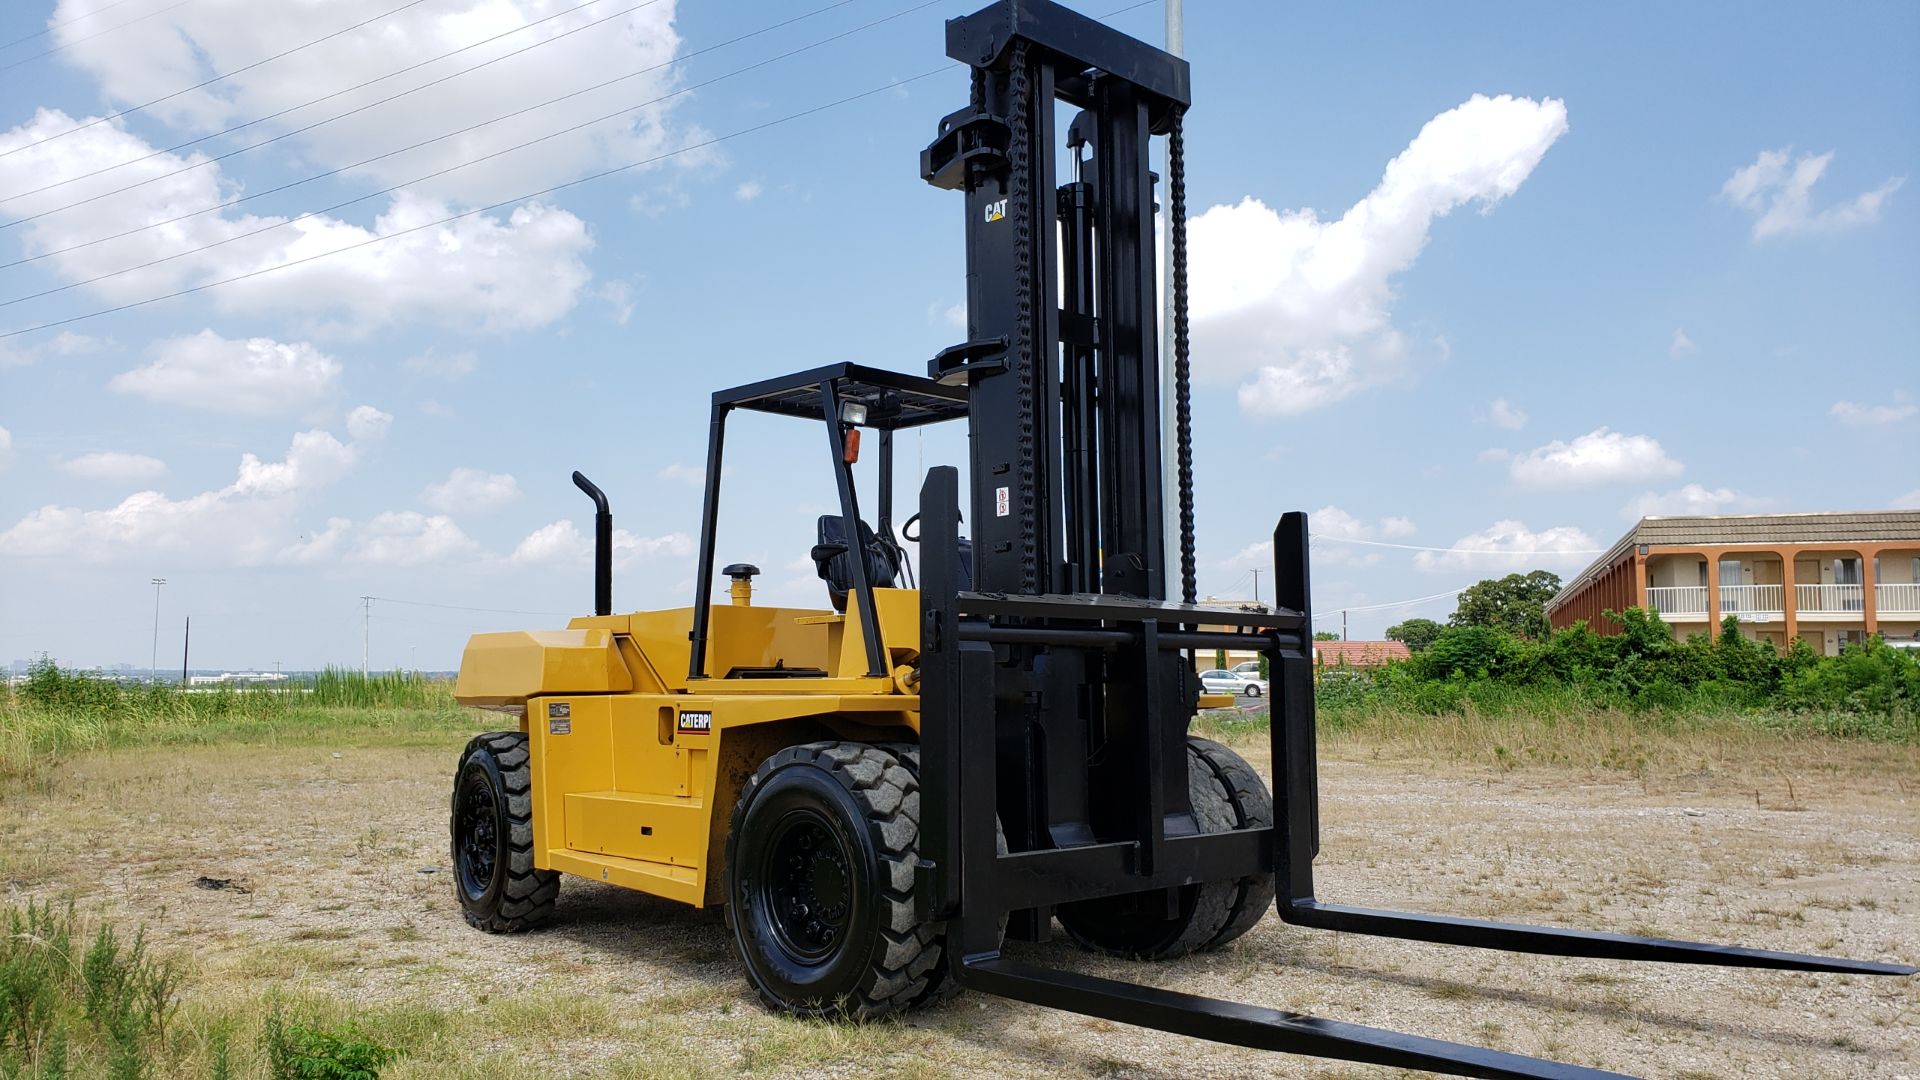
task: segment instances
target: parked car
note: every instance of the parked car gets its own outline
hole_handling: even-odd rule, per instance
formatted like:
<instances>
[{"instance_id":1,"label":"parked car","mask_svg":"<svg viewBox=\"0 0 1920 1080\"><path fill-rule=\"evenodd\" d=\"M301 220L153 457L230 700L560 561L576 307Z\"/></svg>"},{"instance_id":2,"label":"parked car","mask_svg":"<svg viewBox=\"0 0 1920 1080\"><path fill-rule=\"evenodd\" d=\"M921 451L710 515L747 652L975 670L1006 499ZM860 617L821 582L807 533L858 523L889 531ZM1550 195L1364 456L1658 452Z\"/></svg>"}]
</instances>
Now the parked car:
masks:
<instances>
[{"instance_id":1,"label":"parked car","mask_svg":"<svg viewBox=\"0 0 1920 1080\"><path fill-rule=\"evenodd\" d=\"M1265 681L1234 671L1215 669L1200 673L1200 679L1204 690L1209 693L1230 693L1238 696L1261 697L1267 692L1268 685Z\"/></svg>"},{"instance_id":2,"label":"parked car","mask_svg":"<svg viewBox=\"0 0 1920 1080\"><path fill-rule=\"evenodd\" d=\"M1230 670L1256 679L1260 679L1260 661L1248 661L1236 664Z\"/></svg>"}]
</instances>

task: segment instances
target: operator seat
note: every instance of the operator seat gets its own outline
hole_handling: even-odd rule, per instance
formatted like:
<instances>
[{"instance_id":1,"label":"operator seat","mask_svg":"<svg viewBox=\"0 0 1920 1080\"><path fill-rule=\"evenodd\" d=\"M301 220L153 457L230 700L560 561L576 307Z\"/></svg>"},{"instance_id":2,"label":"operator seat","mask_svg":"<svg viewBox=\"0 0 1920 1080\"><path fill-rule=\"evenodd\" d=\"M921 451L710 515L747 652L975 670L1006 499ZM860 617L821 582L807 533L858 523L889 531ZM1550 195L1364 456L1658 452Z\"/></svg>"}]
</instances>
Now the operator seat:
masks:
<instances>
[{"instance_id":1,"label":"operator seat","mask_svg":"<svg viewBox=\"0 0 1920 1080\"><path fill-rule=\"evenodd\" d=\"M811 557L816 564L819 576L828 583L831 600L836 611L846 611L848 594L855 580L842 515L821 515L818 520L818 542L811 550ZM865 522L859 523L859 545L864 555L867 580L872 588L895 588L899 572L901 553L896 546L878 537Z\"/></svg>"}]
</instances>

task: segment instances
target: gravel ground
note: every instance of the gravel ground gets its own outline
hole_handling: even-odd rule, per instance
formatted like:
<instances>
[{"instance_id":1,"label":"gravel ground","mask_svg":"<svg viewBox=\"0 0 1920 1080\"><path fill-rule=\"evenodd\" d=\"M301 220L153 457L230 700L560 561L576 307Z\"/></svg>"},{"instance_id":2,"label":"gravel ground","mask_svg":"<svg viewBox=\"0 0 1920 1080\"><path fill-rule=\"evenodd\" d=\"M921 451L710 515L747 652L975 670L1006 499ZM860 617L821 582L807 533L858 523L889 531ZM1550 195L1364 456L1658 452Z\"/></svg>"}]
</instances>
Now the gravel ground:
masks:
<instances>
[{"instance_id":1,"label":"gravel ground","mask_svg":"<svg viewBox=\"0 0 1920 1080\"><path fill-rule=\"evenodd\" d=\"M729 1072L833 1076L895 1075L1200 1077L1404 1075L1386 1070L1256 1053L972 995L906 1023L847 1043L760 1012L736 970L719 917L569 877L553 927L524 937L492 938L466 928L450 895L444 816L454 748L339 747L158 749L87 756L0 796L0 889L12 898L77 896L82 906L147 923L152 944L191 958L190 995L232 995L288 986L350 1000L358 1007L464 1008L531 995L603 1002L624 1019L584 1040L505 1030L480 1075ZM1657 780L1538 767L1512 771L1394 758L1386 748L1341 744L1322 765L1324 851L1316 866L1323 899L1914 963L1920 955L1920 770L1752 779L1706 772ZM1059 943L1016 947L1024 959L1199 993L1658 1077L1920 1077L1920 979L1878 979L1518 956L1290 928L1271 916L1231 950L1152 967L1099 960Z\"/></svg>"}]
</instances>

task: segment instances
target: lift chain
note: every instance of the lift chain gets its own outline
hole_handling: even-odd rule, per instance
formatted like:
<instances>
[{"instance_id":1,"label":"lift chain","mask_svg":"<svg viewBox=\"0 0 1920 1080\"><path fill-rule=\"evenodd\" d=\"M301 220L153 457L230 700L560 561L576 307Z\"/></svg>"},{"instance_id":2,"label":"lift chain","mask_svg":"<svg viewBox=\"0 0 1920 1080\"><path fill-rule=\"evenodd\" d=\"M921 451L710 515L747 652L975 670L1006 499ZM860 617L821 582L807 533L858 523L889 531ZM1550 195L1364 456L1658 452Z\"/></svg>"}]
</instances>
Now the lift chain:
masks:
<instances>
[{"instance_id":1,"label":"lift chain","mask_svg":"<svg viewBox=\"0 0 1920 1080\"><path fill-rule=\"evenodd\" d=\"M1176 109L1171 118L1168 152L1169 190L1169 226L1171 246L1175 393L1175 416L1182 597L1185 603L1196 603L1197 594L1188 311L1188 282L1184 166L1183 109Z\"/></svg>"},{"instance_id":2,"label":"lift chain","mask_svg":"<svg viewBox=\"0 0 1920 1080\"><path fill-rule=\"evenodd\" d=\"M1021 498L1019 508L1021 592L1038 594L1037 519L1039 499L1036 489L1035 444L1034 282L1029 130L1031 106L1027 42L1017 39L1011 51L1009 118L1011 164L1008 215L1012 230L1015 308L1015 364L1019 382L1018 447Z\"/></svg>"}]
</instances>

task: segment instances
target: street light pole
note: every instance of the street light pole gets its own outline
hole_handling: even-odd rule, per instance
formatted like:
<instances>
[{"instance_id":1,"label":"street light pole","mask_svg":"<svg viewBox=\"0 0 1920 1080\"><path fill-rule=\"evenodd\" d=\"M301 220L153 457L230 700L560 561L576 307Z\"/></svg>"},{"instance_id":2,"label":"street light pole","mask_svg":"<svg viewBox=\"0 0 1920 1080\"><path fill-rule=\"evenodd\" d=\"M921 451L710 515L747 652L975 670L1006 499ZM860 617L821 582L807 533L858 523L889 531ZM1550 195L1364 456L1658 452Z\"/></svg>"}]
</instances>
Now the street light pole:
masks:
<instances>
[{"instance_id":1,"label":"street light pole","mask_svg":"<svg viewBox=\"0 0 1920 1080\"><path fill-rule=\"evenodd\" d=\"M157 683L157 641L158 633L161 587L167 583L165 578L155 577L150 579L151 583L155 588L155 598L152 645L149 678L150 683Z\"/></svg>"}]
</instances>

